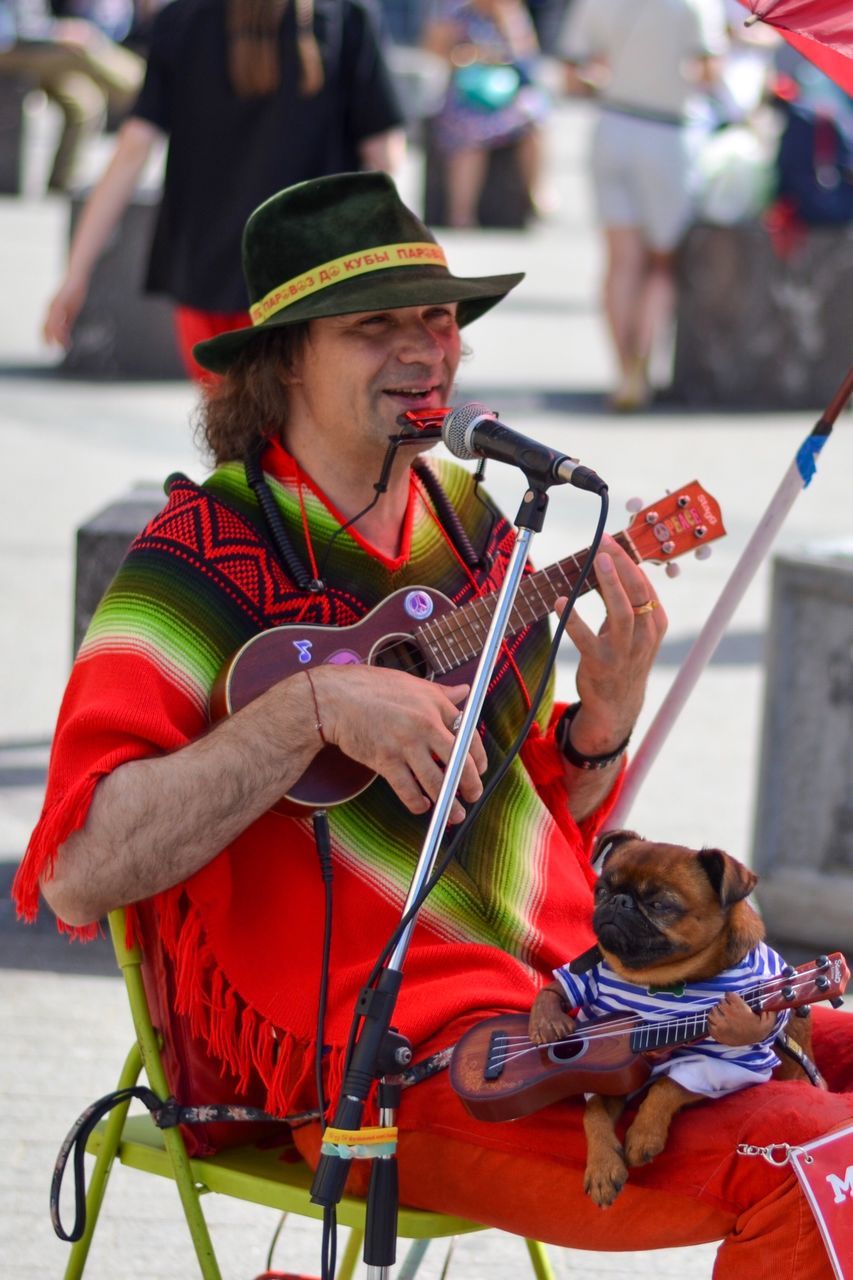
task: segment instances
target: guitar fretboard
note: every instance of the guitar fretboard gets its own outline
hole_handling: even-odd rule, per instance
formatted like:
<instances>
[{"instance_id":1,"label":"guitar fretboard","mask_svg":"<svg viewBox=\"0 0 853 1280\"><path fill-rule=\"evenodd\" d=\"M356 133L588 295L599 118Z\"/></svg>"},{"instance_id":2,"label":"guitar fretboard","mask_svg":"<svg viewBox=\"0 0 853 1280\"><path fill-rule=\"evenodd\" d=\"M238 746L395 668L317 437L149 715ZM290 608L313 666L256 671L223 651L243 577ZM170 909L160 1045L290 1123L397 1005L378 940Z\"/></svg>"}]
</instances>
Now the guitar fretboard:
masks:
<instances>
[{"instance_id":1,"label":"guitar fretboard","mask_svg":"<svg viewBox=\"0 0 853 1280\"><path fill-rule=\"evenodd\" d=\"M451 613L431 620L414 631L415 638L436 673L444 675L480 655L483 649L497 602L497 593L492 592L458 608ZM547 568L528 575L521 581L510 615L507 633L512 636L545 617L552 611L556 599L571 592L580 576L587 557L587 548ZM637 564L641 562L628 533L624 532L615 535L615 539ZM583 594L597 586L596 572L592 568L581 590Z\"/></svg>"},{"instance_id":2,"label":"guitar fretboard","mask_svg":"<svg viewBox=\"0 0 853 1280\"><path fill-rule=\"evenodd\" d=\"M674 1008L671 1016L660 1022L646 1021L631 1034L630 1043L632 1051L638 1054L667 1048L705 1038L708 1033L708 1014L710 1010L698 1011L692 1014L678 1015ZM769 988L762 984L740 994L752 1010L758 1013L767 1007L766 999Z\"/></svg>"}]
</instances>

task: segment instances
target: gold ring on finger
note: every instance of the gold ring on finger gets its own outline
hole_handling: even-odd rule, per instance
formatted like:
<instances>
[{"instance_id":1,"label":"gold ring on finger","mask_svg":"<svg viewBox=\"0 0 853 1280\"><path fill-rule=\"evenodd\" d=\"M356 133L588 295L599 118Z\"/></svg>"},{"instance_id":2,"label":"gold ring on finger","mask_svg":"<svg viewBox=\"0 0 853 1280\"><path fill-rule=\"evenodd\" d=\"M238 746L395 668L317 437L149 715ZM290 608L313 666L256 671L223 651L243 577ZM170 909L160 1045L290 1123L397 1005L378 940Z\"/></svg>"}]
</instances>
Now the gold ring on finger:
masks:
<instances>
[{"instance_id":1,"label":"gold ring on finger","mask_svg":"<svg viewBox=\"0 0 853 1280\"><path fill-rule=\"evenodd\" d=\"M659 603L657 600L650 599L638 606L633 606L632 610L635 616L642 615L652 611L658 607Z\"/></svg>"}]
</instances>

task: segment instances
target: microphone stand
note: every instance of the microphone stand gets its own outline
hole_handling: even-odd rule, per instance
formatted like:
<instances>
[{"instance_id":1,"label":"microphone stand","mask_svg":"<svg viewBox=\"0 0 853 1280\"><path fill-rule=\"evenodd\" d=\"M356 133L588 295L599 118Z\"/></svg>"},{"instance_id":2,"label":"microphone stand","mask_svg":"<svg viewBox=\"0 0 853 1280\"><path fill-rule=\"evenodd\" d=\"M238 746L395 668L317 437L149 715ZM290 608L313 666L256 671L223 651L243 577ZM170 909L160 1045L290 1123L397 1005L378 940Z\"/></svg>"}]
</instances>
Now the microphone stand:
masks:
<instances>
[{"instance_id":1,"label":"microphone stand","mask_svg":"<svg viewBox=\"0 0 853 1280\"><path fill-rule=\"evenodd\" d=\"M469 694L405 904L403 916L414 906L432 871L471 741L478 725L484 700L524 571L532 536L542 530L548 502L547 487L558 482L544 474L526 475L528 485L515 520L517 535ZM412 1059L410 1043L390 1026L396 999L403 977L402 969L416 919L408 922L375 986L362 990L355 1013L364 1023L355 1043L335 1112L333 1128L352 1131L359 1129L372 1082L379 1080L380 1125L394 1125L401 1087L385 1077L397 1075ZM396 1154L382 1154L372 1161L363 1257L367 1267L367 1280L387 1280L396 1256L396 1231L398 1202ZM311 1201L330 1209L339 1204L351 1162L336 1154L322 1154L311 1186Z\"/></svg>"}]
</instances>

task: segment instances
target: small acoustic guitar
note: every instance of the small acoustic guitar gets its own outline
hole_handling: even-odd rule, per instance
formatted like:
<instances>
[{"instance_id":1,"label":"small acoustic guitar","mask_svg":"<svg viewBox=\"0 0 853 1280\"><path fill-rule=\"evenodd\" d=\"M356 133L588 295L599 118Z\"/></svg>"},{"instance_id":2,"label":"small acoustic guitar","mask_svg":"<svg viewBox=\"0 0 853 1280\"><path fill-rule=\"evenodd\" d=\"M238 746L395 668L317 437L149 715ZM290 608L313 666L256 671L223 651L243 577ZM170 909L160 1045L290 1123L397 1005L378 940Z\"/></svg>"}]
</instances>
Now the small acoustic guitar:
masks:
<instances>
[{"instance_id":1,"label":"small acoustic guitar","mask_svg":"<svg viewBox=\"0 0 853 1280\"><path fill-rule=\"evenodd\" d=\"M620 1097L641 1087L653 1070L649 1056L708 1036L707 1010L652 1020L631 1013L610 1015L578 1025L566 1039L540 1046L529 1040L527 1014L500 1015L480 1022L464 1034L454 1049L450 1066L450 1083L468 1111L479 1120L490 1121L514 1120L565 1098L587 1092ZM762 982L742 996L755 1012L776 1011L826 1000L838 1002L851 976L844 957L838 951Z\"/></svg>"},{"instance_id":2,"label":"small acoustic guitar","mask_svg":"<svg viewBox=\"0 0 853 1280\"><path fill-rule=\"evenodd\" d=\"M284 678L320 664L366 664L396 668L438 682L460 683L468 680L482 651L498 595L494 591L457 608L445 594L421 585L396 591L357 623L344 627L291 624L263 631L247 641L220 672L211 695L211 717L217 720L242 708ZM615 539L637 564L647 561L668 563L689 551L696 551L726 534L717 502L695 480L638 512L627 529L615 535ZM278 807L292 811L292 805L327 807L345 802L364 790L377 776L365 766L348 758L335 746L323 748ZM529 574L522 580L510 617L508 633L513 635L550 614L557 598L570 593L585 563L586 549L548 568ZM596 585L594 570L585 581L585 591Z\"/></svg>"}]
</instances>

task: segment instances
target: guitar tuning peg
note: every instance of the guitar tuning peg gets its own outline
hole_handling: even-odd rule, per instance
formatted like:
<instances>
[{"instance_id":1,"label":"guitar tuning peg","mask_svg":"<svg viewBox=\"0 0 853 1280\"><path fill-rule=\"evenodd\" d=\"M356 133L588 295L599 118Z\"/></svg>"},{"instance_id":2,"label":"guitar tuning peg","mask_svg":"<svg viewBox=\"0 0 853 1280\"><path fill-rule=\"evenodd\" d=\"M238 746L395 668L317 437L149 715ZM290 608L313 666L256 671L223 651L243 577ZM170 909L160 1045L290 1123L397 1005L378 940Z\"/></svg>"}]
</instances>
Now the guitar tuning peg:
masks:
<instances>
[{"instance_id":1,"label":"guitar tuning peg","mask_svg":"<svg viewBox=\"0 0 853 1280\"><path fill-rule=\"evenodd\" d=\"M640 511L644 505L643 500L637 497L632 497L626 501L625 505L628 512L634 514Z\"/></svg>"},{"instance_id":2,"label":"guitar tuning peg","mask_svg":"<svg viewBox=\"0 0 853 1280\"><path fill-rule=\"evenodd\" d=\"M665 571L666 575L671 578L675 578L680 575L681 570L680 565L672 562L666 564Z\"/></svg>"},{"instance_id":3,"label":"guitar tuning peg","mask_svg":"<svg viewBox=\"0 0 853 1280\"><path fill-rule=\"evenodd\" d=\"M712 548L706 544L697 548L694 553L696 560L707 560L712 554Z\"/></svg>"}]
</instances>

